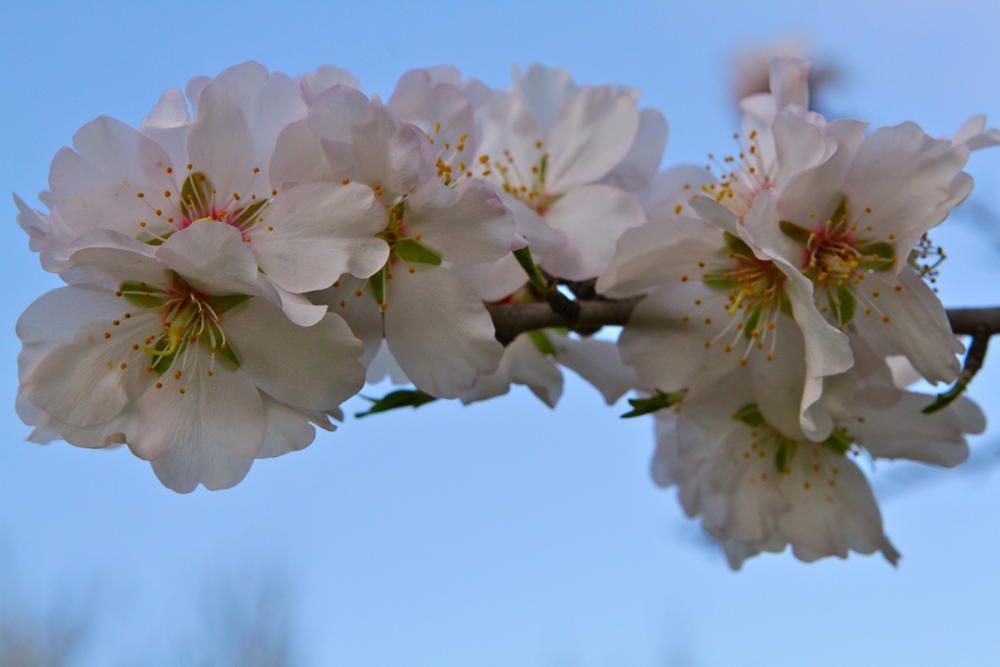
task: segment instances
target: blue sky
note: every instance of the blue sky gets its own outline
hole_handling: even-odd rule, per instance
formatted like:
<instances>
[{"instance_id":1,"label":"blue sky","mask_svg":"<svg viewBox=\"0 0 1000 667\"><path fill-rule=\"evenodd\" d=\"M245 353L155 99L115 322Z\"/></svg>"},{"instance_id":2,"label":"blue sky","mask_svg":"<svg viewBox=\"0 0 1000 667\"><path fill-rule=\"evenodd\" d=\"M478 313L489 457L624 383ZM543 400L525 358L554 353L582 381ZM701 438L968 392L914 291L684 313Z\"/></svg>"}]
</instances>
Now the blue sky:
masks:
<instances>
[{"instance_id":1,"label":"blue sky","mask_svg":"<svg viewBox=\"0 0 1000 667\"><path fill-rule=\"evenodd\" d=\"M366 666L829 665L852 664L981 665L1000 652L998 633L1000 472L990 467L1000 431L979 438L969 470L914 476L903 466L879 466L875 484L886 493L886 528L905 557L896 571L875 557L805 566L786 556L758 558L734 575L683 517L672 492L657 491L647 476L652 427L643 420L620 421L582 381L570 381L562 403L553 413L525 392L469 408L445 404L348 423L303 452L257 464L241 487L225 492L179 496L161 487L147 466L123 451L99 452L23 443L27 430L13 413L18 345L13 322L28 303L57 283L28 251L9 200L3 206L0 320L0 528L0 595L38 609L53 606L86 619L87 642L80 665L186 664L193 646L217 639L218 628L204 620L205 601L219 586L256 591L260 580L279 581L289 600L264 612L287 624L306 664ZM0 44L7 93L0 109L0 185L30 198L46 184L49 159L80 125L102 113L136 124L164 89L250 58L295 75L327 62L353 70L369 90L387 94L403 70L448 62L494 85L507 83L512 63L568 66L582 83L619 81L642 89L644 102L665 111L672 128L664 164L703 160L706 152L727 148L735 125L725 80L726 56L739 45L792 32L802 34L845 69L844 83L825 97L829 110L883 124L915 119L934 135L953 131L971 113L990 112L1000 124L1000 44L995 34L1000 8L995 2L843 2L583 3L340 3L332 2L14 3L5 9ZM940 294L950 306L998 303L1000 230L967 208L935 236L949 251ZM975 155L976 205L1000 210L1000 155ZM989 361L971 393L1000 419L1000 363Z\"/></svg>"}]
</instances>

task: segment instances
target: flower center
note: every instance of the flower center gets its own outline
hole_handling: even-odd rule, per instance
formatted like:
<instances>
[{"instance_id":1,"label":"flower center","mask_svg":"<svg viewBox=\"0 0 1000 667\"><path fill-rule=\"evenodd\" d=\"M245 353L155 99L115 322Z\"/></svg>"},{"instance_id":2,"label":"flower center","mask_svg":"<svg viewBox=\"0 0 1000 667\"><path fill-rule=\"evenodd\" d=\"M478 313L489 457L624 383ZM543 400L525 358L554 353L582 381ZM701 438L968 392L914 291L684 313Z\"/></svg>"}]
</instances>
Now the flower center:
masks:
<instances>
[{"instance_id":1,"label":"flower center","mask_svg":"<svg viewBox=\"0 0 1000 667\"><path fill-rule=\"evenodd\" d=\"M160 287L137 281L127 281L121 284L116 294L140 308L155 308L160 310L161 330L143 339L140 350L151 358L147 371L160 376L176 364L183 370L191 346L201 343L211 355L210 375L217 356L230 368L239 367L239 362L227 339L221 324L222 314L251 298L246 295L211 296L202 293L192 287L179 276L174 273L170 286Z\"/></svg>"},{"instance_id":2,"label":"flower center","mask_svg":"<svg viewBox=\"0 0 1000 667\"><path fill-rule=\"evenodd\" d=\"M703 193L726 207L741 219L750 208L755 197L761 192L771 187L774 167L773 161L765 158L758 141L758 133L755 129L744 138L738 133L733 135L740 148L736 155L728 155L719 160L712 152L707 156L711 163L707 168L710 172L714 172L718 182L706 184L700 187Z\"/></svg>"},{"instance_id":3,"label":"flower center","mask_svg":"<svg viewBox=\"0 0 1000 667\"><path fill-rule=\"evenodd\" d=\"M247 183L240 192L220 193L205 173L194 169L194 165L187 164L187 175L178 189L166 189L161 193L137 192L136 196L146 204L150 214L138 222L140 240L155 245L161 244L176 231L184 229L197 222L208 221L222 222L238 229L247 243L251 241L249 230L264 219L263 214L272 197L278 194L276 190L271 190L269 195L255 192L262 185L259 181L260 168L254 166L247 178ZM172 179L174 172L173 168L168 166L163 169Z\"/></svg>"},{"instance_id":4,"label":"flower center","mask_svg":"<svg viewBox=\"0 0 1000 667\"><path fill-rule=\"evenodd\" d=\"M800 470L819 474L824 472L820 454L824 450L842 457L853 451L860 451L853 438L846 429L839 427L823 442L799 441L788 437L766 421L756 404L747 404L735 412L731 417L750 429L750 438L745 448L735 453L739 457L747 461L755 459L766 462L770 458L770 467L782 474L791 474L794 464L798 462ZM839 469L833 465L827 472L831 481L839 474ZM762 481L768 478L766 468L761 475ZM806 482L804 486L805 490L809 490L813 484ZM798 458L803 454L808 450L809 456L804 459ZM829 487L835 486L835 482L827 482Z\"/></svg>"},{"instance_id":5,"label":"flower center","mask_svg":"<svg viewBox=\"0 0 1000 667\"><path fill-rule=\"evenodd\" d=\"M777 322L781 313L791 314L790 303L783 289L786 277L772 262L758 259L747 245L733 235L726 233L724 237L728 248L724 260L711 267L706 267L706 262L699 262L699 266L708 268L702 275L703 284L713 290L725 294L724 313L731 319L713 338L706 340L705 347L710 348L717 343L722 343L723 351L730 353L746 340L740 364L746 364L752 351L768 349L766 357L769 362L774 358L777 342ZM705 318L705 324L711 326L711 318ZM701 305L701 299L696 299L695 306ZM688 277L682 276L682 281Z\"/></svg>"},{"instance_id":6,"label":"flower center","mask_svg":"<svg viewBox=\"0 0 1000 667\"><path fill-rule=\"evenodd\" d=\"M851 321L855 313L856 297L862 293L857 288L869 273L890 270L895 266L895 249L891 242L881 242L859 236L858 224L848 222L847 201L844 197L832 216L817 228L810 230L791 221L783 220L779 222L781 232L803 248L802 272L813 281L817 289L826 292L829 307L822 310L831 313L836 324L843 325ZM890 235L889 240L894 241L894 237ZM862 295L867 305L868 299Z\"/></svg>"}]
</instances>

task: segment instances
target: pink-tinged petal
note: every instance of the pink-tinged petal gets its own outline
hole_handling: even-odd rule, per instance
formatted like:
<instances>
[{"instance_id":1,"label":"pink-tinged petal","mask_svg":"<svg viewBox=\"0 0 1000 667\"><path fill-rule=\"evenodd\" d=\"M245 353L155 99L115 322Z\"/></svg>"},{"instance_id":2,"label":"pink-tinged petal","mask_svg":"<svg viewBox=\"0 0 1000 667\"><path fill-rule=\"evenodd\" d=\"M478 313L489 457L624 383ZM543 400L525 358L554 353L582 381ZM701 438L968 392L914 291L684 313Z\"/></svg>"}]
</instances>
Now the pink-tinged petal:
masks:
<instances>
[{"instance_id":1,"label":"pink-tinged petal","mask_svg":"<svg viewBox=\"0 0 1000 667\"><path fill-rule=\"evenodd\" d=\"M553 275L572 280L585 280L599 275L612 259L617 241L626 230L645 223L645 216L641 206L630 194L607 185L591 185L574 190L556 202L546 216L549 225L565 234L568 240L567 246L546 255L542 260L543 267Z\"/></svg>"},{"instance_id":2,"label":"pink-tinged petal","mask_svg":"<svg viewBox=\"0 0 1000 667\"><path fill-rule=\"evenodd\" d=\"M809 452L802 447L797 454L801 461L793 466L792 474L781 476L782 493L789 501L789 510L778 518L780 528L798 558L809 561L828 556L846 558L851 551L864 554L881 552L892 562L899 557L883 533L881 514L867 479L854 462L826 451L819 444L811 445ZM838 469L835 486L819 487L820 483L805 485L809 479L808 464L812 461L821 466L821 470Z\"/></svg>"},{"instance_id":3,"label":"pink-tinged petal","mask_svg":"<svg viewBox=\"0 0 1000 667\"><path fill-rule=\"evenodd\" d=\"M277 307L259 299L252 299L223 316L222 325L241 363L240 369L262 390L277 400L298 408L321 411L333 409L356 393L364 385L364 369L358 361L362 346L341 317L329 313L318 323L309 327L300 327L288 321Z\"/></svg>"},{"instance_id":4,"label":"pink-tinged petal","mask_svg":"<svg viewBox=\"0 0 1000 667\"><path fill-rule=\"evenodd\" d=\"M255 225L252 247L267 278L288 291L303 293L327 288L344 272L364 278L372 275L384 265L389 255L389 246L376 236L388 223L387 213L369 187L359 184L310 183L292 188L279 194L268 207L263 220Z\"/></svg>"},{"instance_id":5,"label":"pink-tinged petal","mask_svg":"<svg viewBox=\"0 0 1000 667\"><path fill-rule=\"evenodd\" d=\"M29 206L19 195L15 194L13 196L15 204L18 210L17 219L18 224L21 228L29 237L29 246L32 251L38 252L43 244L46 235L48 231L49 224L47 216Z\"/></svg>"},{"instance_id":6,"label":"pink-tinged petal","mask_svg":"<svg viewBox=\"0 0 1000 667\"><path fill-rule=\"evenodd\" d=\"M412 384L389 350L387 344L381 339L378 351L367 366L366 382L372 384L387 381L396 386Z\"/></svg>"},{"instance_id":7,"label":"pink-tinged petal","mask_svg":"<svg viewBox=\"0 0 1000 667\"><path fill-rule=\"evenodd\" d=\"M21 381L23 393L33 404L59 421L74 426L92 426L108 422L120 413L132 398L138 394L146 380L144 352L132 346L142 344L147 336L160 330L159 312L140 311L125 319L126 305L108 292L103 296L68 287L74 292L58 292L37 300L19 320L18 331L25 336L26 353L21 363ZM81 305L62 315L52 315L52 321L64 320L73 336L59 343L36 334L38 318L48 317L47 311L55 305L64 303L69 295L79 295ZM106 314L113 309L112 303L117 303L121 309L116 319L94 322L98 313ZM94 313L79 312L78 308L97 303Z\"/></svg>"},{"instance_id":8,"label":"pink-tinged petal","mask_svg":"<svg viewBox=\"0 0 1000 667\"><path fill-rule=\"evenodd\" d=\"M220 446L206 443L200 444L186 440L163 456L151 462L154 473L163 485L178 493L189 493L195 490L199 484L212 491L222 490L234 487L245 478L253 463L253 459L236 454Z\"/></svg>"},{"instance_id":9,"label":"pink-tinged petal","mask_svg":"<svg viewBox=\"0 0 1000 667\"><path fill-rule=\"evenodd\" d=\"M368 367L380 349L384 336L384 325L381 311L373 296L367 281L344 275L332 287L312 295L313 301L328 305L331 312L344 318L354 335L363 342L363 350L360 360L363 366Z\"/></svg>"},{"instance_id":10,"label":"pink-tinged petal","mask_svg":"<svg viewBox=\"0 0 1000 667\"><path fill-rule=\"evenodd\" d=\"M770 80L770 89L778 110L790 105L794 105L804 109L809 109L809 75L811 68L811 63L795 58L777 58L771 61Z\"/></svg>"},{"instance_id":11,"label":"pink-tinged petal","mask_svg":"<svg viewBox=\"0 0 1000 667\"><path fill-rule=\"evenodd\" d=\"M343 142L350 142L353 128L372 121L374 114L374 108L371 102L361 91L354 88L338 85L327 90L317 98L310 108L307 119L309 127L315 135L325 140Z\"/></svg>"},{"instance_id":12,"label":"pink-tinged petal","mask_svg":"<svg viewBox=\"0 0 1000 667\"><path fill-rule=\"evenodd\" d=\"M985 115L980 114L973 116L962 125L956 133L952 140L952 145L966 145L971 151L1000 145L1000 129L994 128L985 128L987 119Z\"/></svg>"},{"instance_id":13,"label":"pink-tinged petal","mask_svg":"<svg viewBox=\"0 0 1000 667\"><path fill-rule=\"evenodd\" d=\"M515 229L513 219L491 187L477 182L471 182L451 188L442 185L435 181L429 181L420 185L406 203L404 223L409 235L419 234L423 243L438 253L444 259L455 264L473 264L495 261L509 253L515 245Z\"/></svg>"},{"instance_id":14,"label":"pink-tinged petal","mask_svg":"<svg viewBox=\"0 0 1000 667\"><path fill-rule=\"evenodd\" d=\"M652 293L637 304L619 339L620 356L623 362L633 367L646 386L668 392L687 389L694 379L705 370L706 344L717 331L688 325L684 318L691 311L693 301L701 299L707 311L717 312L722 306L722 297L716 296L698 283L692 282L682 283L678 281ZM731 355L727 355L734 366L737 360Z\"/></svg>"},{"instance_id":15,"label":"pink-tinged petal","mask_svg":"<svg viewBox=\"0 0 1000 667\"><path fill-rule=\"evenodd\" d=\"M503 357L496 371L479 377L472 389L459 396L464 404L490 399L508 393L512 384L518 384L526 386L541 400L550 407L555 407L562 393L563 385L562 374L550 358L542 354L528 335L520 335L504 349Z\"/></svg>"},{"instance_id":16,"label":"pink-tinged petal","mask_svg":"<svg viewBox=\"0 0 1000 667\"><path fill-rule=\"evenodd\" d=\"M416 69L405 73L400 79L387 105L387 109L399 119L417 126L433 138L435 151L443 150L450 163L474 164L475 152L478 142L473 107L457 83L436 80L434 70ZM445 150L446 143L450 148Z\"/></svg>"},{"instance_id":17,"label":"pink-tinged petal","mask_svg":"<svg viewBox=\"0 0 1000 667\"><path fill-rule=\"evenodd\" d=\"M709 196L695 196L688 203L698 216L721 231L725 231L735 235L740 235L740 220L732 211Z\"/></svg>"},{"instance_id":18,"label":"pink-tinged petal","mask_svg":"<svg viewBox=\"0 0 1000 667\"><path fill-rule=\"evenodd\" d=\"M269 180L277 189L283 189L300 184L319 182L339 182L330 166L321 141L311 128L308 120L300 120L285 127L278 136L269 169Z\"/></svg>"},{"instance_id":19,"label":"pink-tinged petal","mask_svg":"<svg viewBox=\"0 0 1000 667\"><path fill-rule=\"evenodd\" d=\"M561 231L552 227L533 209L526 205L518 199L499 189L497 193L504 205L514 218L517 234L522 237L532 249L533 253L540 256L557 251L567 243L566 235Z\"/></svg>"},{"instance_id":20,"label":"pink-tinged petal","mask_svg":"<svg viewBox=\"0 0 1000 667\"><path fill-rule=\"evenodd\" d=\"M200 221L175 233L160 246L155 257L183 277L197 289L213 294L256 294L259 275L257 260L240 231L230 225L215 221Z\"/></svg>"},{"instance_id":21,"label":"pink-tinged petal","mask_svg":"<svg viewBox=\"0 0 1000 667\"><path fill-rule=\"evenodd\" d=\"M672 210L680 204L682 212L690 214L691 210L687 205L691 197L701 193L701 186L710 183L715 180L711 173L703 167L692 165L679 165L654 174L648 187L636 196L645 209L649 211L662 205Z\"/></svg>"},{"instance_id":22,"label":"pink-tinged petal","mask_svg":"<svg viewBox=\"0 0 1000 667\"><path fill-rule=\"evenodd\" d=\"M773 126L775 153L775 170L768 178L780 189L799 172L827 162L838 146L825 135L825 127L814 124L806 116L795 109L784 109L778 113Z\"/></svg>"},{"instance_id":23,"label":"pink-tinged petal","mask_svg":"<svg viewBox=\"0 0 1000 667\"><path fill-rule=\"evenodd\" d=\"M266 422L266 427L263 444L255 458L274 458L295 451L299 451L309 446L315 438L315 429L309 417L303 413L285 404L275 400L266 394L262 396ZM328 425L327 430L335 430L334 426Z\"/></svg>"},{"instance_id":24,"label":"pink-tinged petal","mask_svg":"<svg viewBox=\"0 0 1000 667\"><path fill-rule=\"evenodd\" d=\"M564 69L546 67L533 63L522 76L519 69L515 66L512 90L523 100L531 114L536 119L541 135L546 134L565 103L577 89L570 73Z\"/></svg>"},{"instance_id":25,"label":"pink-tinged petal","mask_svg":"<svg viewBox=\"0 0 1000 667\"><path fill-rule=\"evenodd\" d=\"M456 266L452 269L462 282L476 293L484 301L500 301L509 296L522 287L528 281L525 272L513 255L509 254L497 261L483 264L472 264Z\"/></svg>"},{"instance_id":26,"label":"pink-tinged petal","mask_svg":"<svg viewBox=\"0 0 1000 667\"><path fill-rule=\"evenodd\" d=\"M346 70L330 65L321 65L312 72L301 77L300 82L303 97L308 104L312 105L321 94L335 86L343 86L361 90L361 84L353 74Z\"/></svg>"},{"instance_id":27,"label":"pink-tinged petal","mask_svg":"<svg viewBox=\"0 0 1000 667\"><path fill-rule=\"evenodd\" d=\"M626 156L606 177L606 182L631 192L637 193L650 186L662 159L668 136L668 124L662 113L653 109L644 109L640 112L638 129L631 148Z\"/></svg>"},{"instance_id":28,"label":"pink-tinged petal","mask_svg":"<svg viewBox=\"0 0 1000 667\"><path fill-rule=\"evenodd\" d=\"M548 168L547 186L552 192L567 193L581 186L600 180L625 158L631 148L639 127L639 113L634 100L628 93L606 87L582 87L566 101L545 137L545 148L550 156Z\"/></svg>"},{"instance_id":29,"label":"pink-tinged petal","mask_svg":"<svg viewBox=\"0 0 1000 667\"><path fill-rule=\"evenodd\" d=\"M246 112L248 126L254 142L254 161L262 168L266 167L274 150L276 140L282 130L291 123L304 119L308 109L301 96L298 84L286 75L278 73L270 75L255 92L253 101Z\"/></svg>"},{"instance_id":30,"label":"pink-tinged petal","mask_svg":"<svg viewBox=\"0 0 1000 667\"><path fill-rule=\"evenodd\" d=\"M428 138L415 126L397 124L385 109L375 107L371 120L352 127L351 140L359 171L354 178L374 187L379 185L388 197L397 197L411 192L418 183L433 177L431 160L427 160Z\"/></svg>"},{"instance_id":31,"label":"pink-tinged petal","mask_svg":"<svg viewBox=\"0 0 1000 667\"><path fill-rule=\"evenodd\" d=\"M843 418L851 423L851 433L872 456L879 458L912 460L947 467L957 466L968 458L969 450L965 434L980 431L985 427L985 420L979 407L962 396L961 403L929 415L922 414L921 410L935 400L931 395L909 392L900 392L898 402L888 407L870 405L862 391Z\"/></svg>"},{"instance_id":32,"label":"pink-tinged petal","mask_svg":"<svg viewBox=\"0 0 1000 667\"><path fill-rule=\"evenodd\" d=\"M191 120L188 105L183 93L180 89L174 88L164 92L140 126L140 132L162 146L169 156L170 161L176 165L184 165L187 161L187 137Z\"/></svg>"},{"instance_id":33,"label":"pink-tinged petal","mask_svg":"<svg viewBox=\"0 0 1000 667\"><path fill-rule=\"evenodd\" d=\"M385 313L385 332L390 350L407 375L417 387L434 396L446 398L457 397L474 385L478 376L495 371L503 355L503 347L495 340L492 320L479 298L445 268L419 268L412 274L405 270L396 270L390 286L388 307Z\"/></svg>"},{"instance_id":34,"label":"pink-tinged petal","mask_svg":"<svg viewBox=\"0 0 1000 667\"><path fill-rule=\"evenodd\" d=\"M843 191L847 198L849 221L880 241L893 241L897 257L905 257L923 234L938 224L968 195L972 185L971 177L962 173L969 151L967 146L953 147L949 141L932 139L913 123L904 123L896 126L881 128L868 135L860 147L846 177Z\"/></svg>"},{"instance_id":35,"label":"pink-tinged petal","mask_svg":"<svg viewBox=\"0 0 1000 667\"><path fill-rule=\"evenodd\" d=\"M835 138L836 148L830 157L816 166L805 169L793 175L781 191L778 207L778 214L781 220L789 220L803 227L817 229L832 216L843 199L843 184L846 173L863 138L866 124L847 120L833 122L828 126L827 135ZM780 233L776 224L773 230L759 229L751 231L755 238L771 233ZM798 258L802 251L788 253L787 236L781 243L785 244L784 256L788 259ZM780 248L779 243L771 243L776 249Z\"/></svg>"},{"instance_id":36,"label":"pink-tinged petal","mask_svg":"<svg viewBox=\"0 0 1000 667\"><path fill-rule=\"evenodd\" d=\"M197 107L197 113L188 135L188 156L194 172L204 173L211 182L215 191L216 201L223 207L235 193L250 198L248 190L253 181L253 170L268 166L258 163L255 155L253 139L245 112L235 100L231 99L223 85L217 81L212 81L202 92Z\"/></svg>"},{"instance_id":37,"label":"pink-tinged petal","mask_svg":"<svg viewBox=\"0 0 1000 667\"><path fill-rule=\"evenodd\" d=\"M661 215L651 214L651 220L645 224L626 230L618 241L613 259L598 279L596 288L599 293L614 298L622 298L647 293L666 283L677 282L683 276L700 277L703 271L698 264L714 257L722 243L722 236L719 231L710 227L697 218L679 217L665 211Z\"/></svg>"},{"instance_id":38,"label":"pink-tinged petal","mask_svg":"<svg viewBox=\"0 0 1000 667\"><path fill-rule=\"evenodd\" d=\"M933 383L953 381L962 368L957 356L965 350L952 333L943 305L935 294L911 268L905 267L897 276L884 272L871 273L856 289L858 312L853 322L858 332L882 354L904 354L924 378Z\"/></svg>"},{"instance_id":39,"label":"pink-tinged petal","mask_svg":"<svg viewBox=\"0 0 1000 667\"><path fill-rule=\"evenodd\" d=\"M611 342L589 338L574 338L557 334L547 333L557 351L556 358L559 363L571 369L587 381L601 393L608 405L613 404L630 389L642 387L642 383L634 370L628 367L622 362L617 345Z\"/></svg>"},{"instance_id":40,"label":"pink-tinged petal","mask_svg":"<svg viewBox=\"0 0 1000 667\"><path fill-rule=\"evenodd\" d=\"M218 363L213 364L207 347L195 345L188 349L181 376L176 376L174 366L158 380L159 388L150 382L137 401L137 421L134 433L127 434L130 448L137 457L152 461L162 458L172 451L185 451L193 464L198 460L197 452L217 447L244 458L252 459L260 449L265 431L265 421L260 393L249 375L241 369L230 369Z\"/></svg>"}]
</instances>

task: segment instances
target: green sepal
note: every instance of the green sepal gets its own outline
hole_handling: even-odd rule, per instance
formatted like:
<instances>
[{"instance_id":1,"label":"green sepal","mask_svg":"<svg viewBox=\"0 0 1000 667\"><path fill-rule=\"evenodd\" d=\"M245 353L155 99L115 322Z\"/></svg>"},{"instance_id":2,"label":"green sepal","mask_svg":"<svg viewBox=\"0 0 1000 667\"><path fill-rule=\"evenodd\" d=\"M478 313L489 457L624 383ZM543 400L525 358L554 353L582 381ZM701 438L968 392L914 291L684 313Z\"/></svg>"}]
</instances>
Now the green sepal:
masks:
<instances>
[{"instance_id":1,"label":"green sepal","mask_svg":"<svg viewBox=\"0 0 1000 667\"><path fill-rule=\"evenodd\" d=\"M938 412L953 403L966 389L969 383L966 379L960 377L956 384L946 391L936 396L932 402L921 410L922 414L929 415Z\"/></svg>"},{"instance_id":2,"label":"green sepal","mask_svg":"<svg viewBox=\"0 0 1000 667\"><path fill-rule=\"evenodd\" d=\"M811 240L813 233L809 230L787 220L782 220L778 222L780 230L787 236L800 245L804 246Z\"/></svg>"},{"instance_id":3,"label":"green sepal","mask_svg":"<svg viewBox=\"0 0 1000 667\"><path fill-rule=\"evenodd\" d=\"M154 237L144 241L145 244L151 246L161 246L165 241L171 237L175 233L172 231L168 231L160 236Z\"/></svg>"},{"instance_id":4,"label":"green sepal","mask_svg":"<svg viewBox=\"0 0 1000 667\"><path fill-rule=\"evenodd\" d=\"M842 197L840 202L830 219L834 225L839 225L846 222L847 214L847 197Z\"/></svg>"},{"instance_id":5,"label":"green sepal","mask_svg":"<svg viewBox=\"0 0 1000 667\"><path fill-rule=\"evenodd\" d=\"M160 376L164 374L169 369L177 355L184 348L184 343L179 344L172 352L165 354L163 352L168 346L168 341L166 336L162 336L153 347L151 352L153 359L151 366L155 375Z\"/></svg>"},{"instance_id":6,"label":"green sepal","mask_svg":"<svg viewBox=\"0 0 1000 667\"><path fill-rule=\"evenodd\" d=\"M192 172L187 177L182 185L180 206L183 213L188 220L193 221L197 218L200 212L204 213L204 207L213 201L213 187L212 183L203 172Z\"/></svg>"},{"instance_id":7,"label":"green sepal","mask_svg":"<svg viewBox=\"0 0 1000 667\"><path fill-rule=\"evenodd\" d=\"M548 281L534 261L530 247L526 247L513 251L513 255L528 277L531 284L540 294L547 294L551 289Z\"/></svg>"},{"instance_id":8,"label":"green sepal","mask_svg":"<svg viewBox=\"0 0 1000 667\"><path fill-rule=\"evenodd\" d=\"M841 455L846 455L849 451L853 443L852 439L846 430L842 428L835 428L829 438L825 440L823 444L831 450Z\"/></svg>"},{"instance_id":9,"label":"green sepal","mask_svg":"<svg viewBox=\"0 0 1000 667\"><path fill-rule=\"evenodd\" d=\"M248 206L238 209L234 213L230 223L231 224L241 228L255 219L263 207L267 205L268 201L263 199L253 203Z\"/></svg>"},{"instance_id":10,"label":"green sepal","mask_svg":"<svg viewBox=\"0 0 1000 667\"><path fill-rule=\"evenodd\" d=\"M751 248L737 236L729 232L723 232L724 241L728 250L735 254L750 258L756 257L755 256Z\"/></svg>"},{"instance_id":11,"label":"green sepal","mask_svg":"<svg viewBox=\"0 0 1000 667\"><path fill-rule=\"evenodd\" d=\"M652 413L662 409L670 407L681 402L686 394L685 390L668 393L657 390L653 396L646 398L627 399L633 410L621 415L621 418L632 418Z\"/></svg>"},{"instance_id":12,"label":"green sepal","mask_svg":"<svg viewBox=\"0 0 1000 667\"><path fill-rule=\"evenodd\" d=\"M411 263L432 265L437 266L441 264L442 260L441 256L422 243L412 239L401 239L395 243L393 249L396 255L404 261Z\"/></svg>"},{"instance_id":13,"label":"green sepal","mask_svg":"<svg viewBox=\"0 0 1000 667\"><path fill-rule=\"evenodd\" d=\"M794 317L793 308L791 301L787 294L783 290L779 296L779 307L781 312L790 318Z\"/></svg>"},{"instance_id":14,"label":"green sepal","mask_svg":"<svg viewBox=\"0 0 1000 667\"><path fill-rule=\"evenodd\" d=\"M775 454L774 459L775 466L780 472L785 473L790 472L790 464L795 455L798 448L798 443L797 441L782 437L779 442L779 446Z\"/></svg>"},{"instance_id":15,"label":"green sepal","mask_svg":"<svg viewBox=\"0 0 1000 667\"><path fill-rule=\"evenodd\" d=\"M250 295L236 294L231 295L217 296L208 297L207 301L208 305L212 308L215 313L220 316L225 313L250 299Z\"/></svg>"},{"instance_id":16,"label":"green sepal","mask_svg":"<svg viewBox=\"0 0 1000 667\"><path fill-rule=\"evenodd\" d=\"M889 270L895 265L895 248L891 243L885 242L875 242L856 248L862 256L860 266L865 269L879 271Z\"/></svg>"},{"instance_id":17,"label":"green sepal","mask_svg":"<svg viewBox=\"0 0 1000 667\"><path fill-rule=\"evenodd\" d=\"M368 279L369 284L376 302L380 305L386 304L386 277L388 269L388 263Z\"/></svg>"},{"instance_id":18,"label":"green sepal","mask_svg":"<svg viewBox=\"0 0 1000 667\"><path fill-rule=\"evenodd\" d=\"M557 349L547 336L544 331L538 330L532 330L527 333L537 350L542 354L546 356L555 356L557 353Z\"/></svg>"},{"instance_id":19,"label":"green sepal","mask_svg":"<svg viewBox=\"0 0 1000 667\"><path fill-rule=\"evenodd\" d=\"M763 310L763 304L757 304L744 322L743 331L745 338L752 338L753 333L760 321Z\"/></svg>"},{"instance_id":20,"label":"green sepal","mask_svg":"<svg viewBox=\"0 0 1000 667\"><path fill-rule=\"evenodd\" d=\"M130 303L141 308L153 308L162 306L165 301L162 291L143 282L137 281L125 281L119 286L118 290L123 298Z\"/></svg>"},{"instance_id":21,"label":"green sepal","mask_svg":"<svg viewBox=\"0 0 1000 667\"><path fill-rule=\"evenodd\" d=\"M705 286L719 291L728 292L737 286L737 281L730 279L718 277L711 277L705 276L702 280Z\"/></svg>"},{"instance_id":22,"label":"green sepal","mask_svg":"<svg viewBox=\"0 0 1000 667\"><path fill-rule=\"evenodd\" d=\"M856 309L856 300L851 289L844 285L838 285L835 291L828 289L828 302L838 324L845 325L853 319Z\"/></svg>"},{"instance_id":23,"label":"green sepal","mask_svg":"<svg viewBox=\"0 0 1000 667\"><path fill-rule=\"evenodd\" d=\"M733 419L737 420L751 427L761 427L765 422L756 404L751 403L743 406L733 414Z\"/></svg>"},{"instance_id":24,"label":"green sepal","mask_svg":"<svg viewBox=\"0 0 1000 667\"><path fill-rule=\"evenodd\" d=\"M355 418L362 418L374 414L405 407L417 408L428 403L435 401L435 397L416 389L394 390L380 398L361 397L373 403L367 411L355 413Z\"/></svg>"},{"instance_id":25,"label":"green sepal","mask_svg":"<svg viewBox=\"0 0 1000 667\"><path fill-rule=\"evenodd\" d=\"M231 345L228 342L217 347L216 352L217 358L222 366L228 370L233 371L237 370L241 365L240 359Z\"/></svg>"}]
</instances>

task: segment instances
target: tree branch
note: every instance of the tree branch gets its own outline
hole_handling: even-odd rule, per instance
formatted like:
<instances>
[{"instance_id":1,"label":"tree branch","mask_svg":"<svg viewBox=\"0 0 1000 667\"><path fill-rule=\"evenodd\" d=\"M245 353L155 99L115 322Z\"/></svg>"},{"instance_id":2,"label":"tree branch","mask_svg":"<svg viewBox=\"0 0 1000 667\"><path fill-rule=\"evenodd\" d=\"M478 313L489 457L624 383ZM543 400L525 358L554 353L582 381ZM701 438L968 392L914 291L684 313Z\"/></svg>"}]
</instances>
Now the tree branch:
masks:
<instances>
[{"instance_id":1,"label":"tree branch","mask_svg":"<svg viewBox=\"0 0 1000 667\"><path fill-rule=\"evenodd\" d=\"M591 333L604 326L625 324L639 299L621 300L588 299L578 301L579 313L575 318L571 311L556 312L546 303L506 304L486 304L495 325L497 338L506 344L519 334L527 331L551 327L564 327L582 333ZM1000 334L1000 307L982 308L957 308L946 311L954 333L966 335L989 335Z\"/></svg>"}]
</instances>

